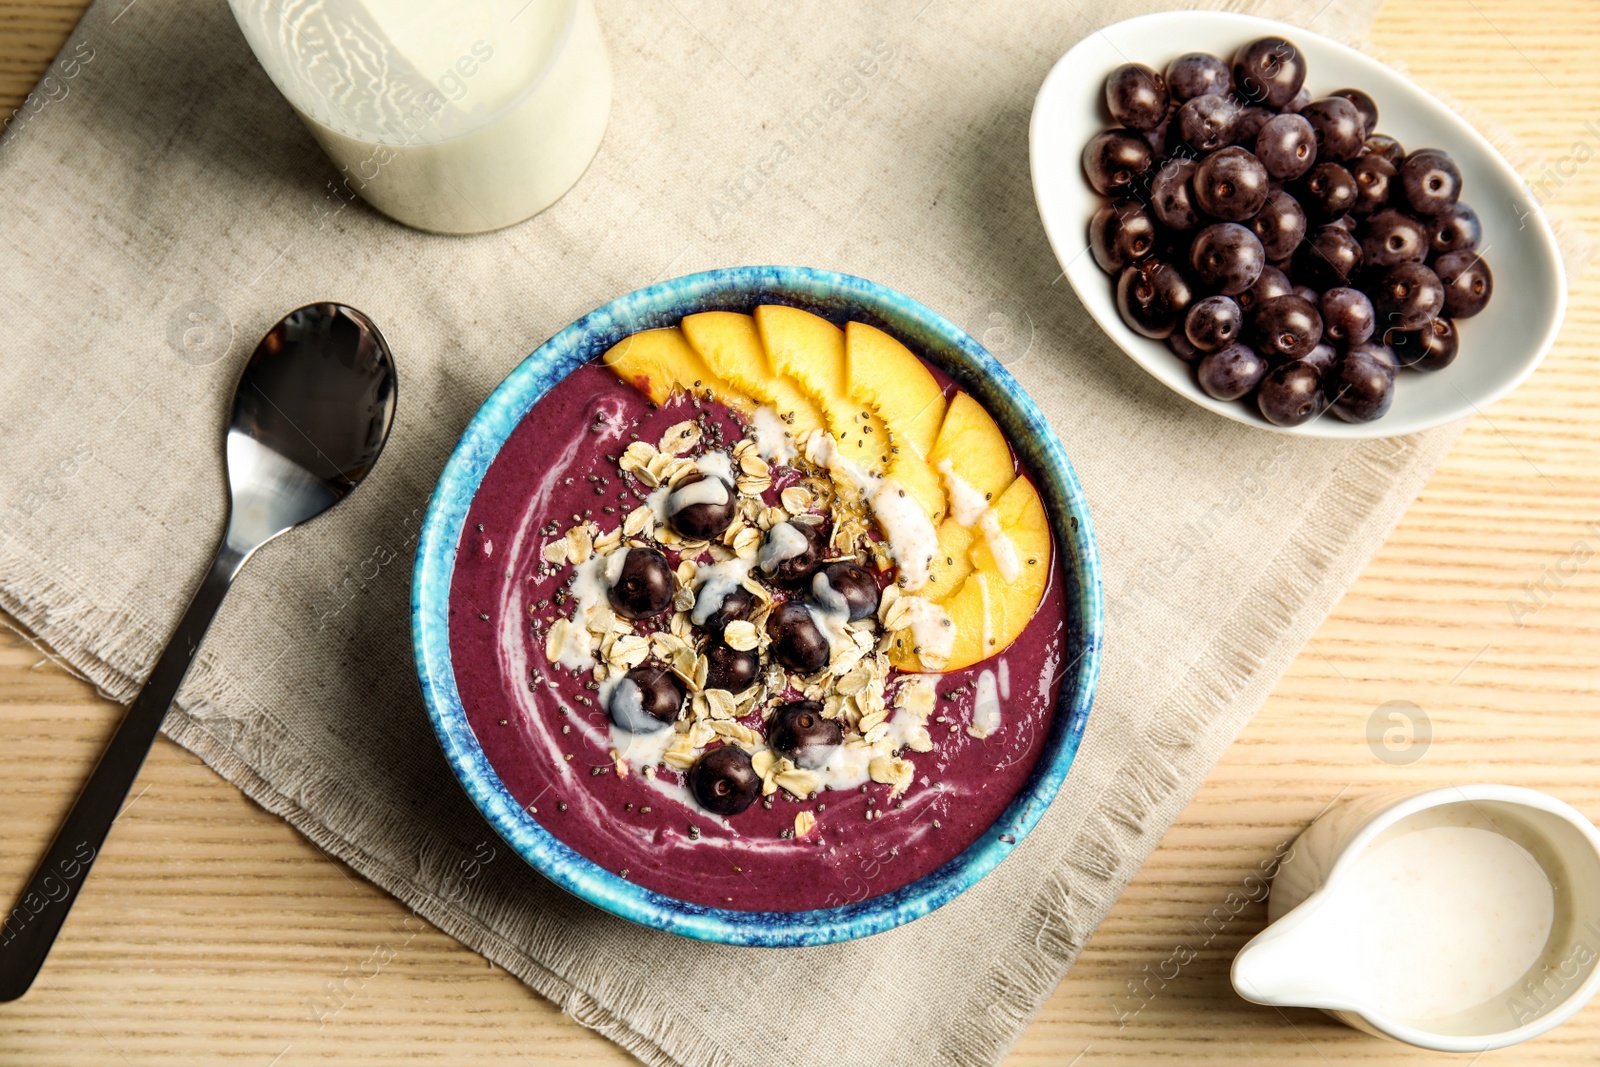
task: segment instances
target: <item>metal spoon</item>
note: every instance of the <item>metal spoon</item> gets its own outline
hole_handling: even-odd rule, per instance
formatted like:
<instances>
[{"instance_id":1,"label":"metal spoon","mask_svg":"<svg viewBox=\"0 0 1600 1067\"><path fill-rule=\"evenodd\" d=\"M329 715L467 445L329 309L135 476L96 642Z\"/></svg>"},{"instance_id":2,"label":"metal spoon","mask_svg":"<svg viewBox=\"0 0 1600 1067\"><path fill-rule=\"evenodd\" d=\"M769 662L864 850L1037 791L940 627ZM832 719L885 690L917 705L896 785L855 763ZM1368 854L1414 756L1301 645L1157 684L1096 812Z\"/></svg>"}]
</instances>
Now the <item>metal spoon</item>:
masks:
<instances>
[{"instance_id":1,"label":"metal spoon","mask_svg":"<svg viewBox=\"0 0 1600 1067\"><path fill-rule=\"evenodd\" d=\"M396 405L397 381L389 348L376 326L360 311L338 304L321 302L290 312L265 335L246 365L236 391L225 441L231 500L230 521L214 562L146 683L125 716L15 908L9 915L0 914L0 1003L24 994L38 973L140 769L205 634L238 570L261 545L339 503L372 470L386 442Z\"/></svg>"}]
</instances>

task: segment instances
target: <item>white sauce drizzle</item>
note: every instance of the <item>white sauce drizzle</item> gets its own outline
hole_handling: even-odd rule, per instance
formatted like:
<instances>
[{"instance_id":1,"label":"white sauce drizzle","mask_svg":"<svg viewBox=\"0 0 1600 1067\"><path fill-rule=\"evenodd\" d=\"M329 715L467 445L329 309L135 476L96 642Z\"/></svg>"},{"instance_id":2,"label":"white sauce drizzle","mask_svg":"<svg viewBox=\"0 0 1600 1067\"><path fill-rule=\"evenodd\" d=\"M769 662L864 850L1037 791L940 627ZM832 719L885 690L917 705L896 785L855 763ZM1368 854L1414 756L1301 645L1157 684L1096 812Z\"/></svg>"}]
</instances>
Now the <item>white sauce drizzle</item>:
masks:
<instances>
[{"instance_id":1,"label":"white sauce drizzle","mask_svg":"<svg viewBox=\"0 0 1600 1067\"><path fill-rule=\"evenodd\" d=\"M929 566L938 549L937 533L931 521L920 505L897 480L872 473L840 453L836 439L830 433L816 433L807 444L807 460L828 470L835 480L854 486L870 506L889 547L889 552L899 569L902 586L906 591L916 591L929 581Z\"/></svg>"},{"instance_id":2,"label":"white sauce drizzle","mask_svg":"<svg viewBox=\"0 0 1600 1067\"><path fill-rule=\"evenodd\" d=\"M802 555L810 545L805 535L792 522L784 522L773 526L758 551L757 562L764 574L772 574L782 562Z\"/></svg>"},{"instance_id":3,"label":"white sauce drizzle","mask_svg":"<svg viewBox=\"0 0 1600 1067\"><path fill-rule=\"evenodd\" d=\"M849 605L844 595L833 587L824 570L818 570L813 576L811 588L813 599L827 612L848 617Z\"/></svg>"},{"instance_id":4,"label":"white sauce drizzle","mask_svg":"<svg viewBox=\"0 0 1600 1067\"><path fill-rule=\"evenodd\" d=\"M920 598L911 601L910 626L915 647L920 650L920 654L930 659L947 660L953 648L956 628L947 611L942 605Z\"/></svg>"},{"instance_id":5,"label":"white sauce drizzle","mask_svg":"<svg viewBox=\"0 0 1600 1067\"><path fill-rule=\"evenodd\" d=\"M955 473L951 460L947 458L939 462L937 469L944 476L950 505L950 513L962 527L972 528L988 509L989 503L982 493Z\"/></svg>"},{"instance_id":6,"label":"white sauce drizzle","mask_svg":"<svg viewBox=\"0 0 1600 1067\"><path fill-rule=\"evenodd\" d=\"M644 502L645 506L649 507L658 523L665 523L668 519L668 500L672 493L671 486L663 485L649 492Z\"/></svg>"},{"instance_id":7,"label":"white sauce drizzle","mask_svg":"<svg viewBox=\"0 0 1600 1067\"><path fill-rule=\"evenodd\" d=\"M574 606L566 634L554 663L565 669L586 669L594 666L595 661L590 650L587 626L599 605L607 599L607 590L621 570L621 558L627 552L624 548L606 557L593 556L575 568L570 590Z\"/></svg>"},{"instance_id":8,"label":"white sauce drizzle","mask_svg":"<svg viewBox=\"0 0 1600 1067\"><path fill-rule=\"evenodd\" d=\"M689 507L702 504L725 505L729 499L729 485L719 477L708 475L701 480L687 485L682 485L671 492L666 502L666 510L669 517Z\"/></svg>"},{"instance_id":9,"label":"white sauce drizzle","mask_svg":"<svg viewBox=\"0 0 1600 1067\"><path fill-rule=\"evenodd\" d=\"M985 738L993 734L1000 728L1002 721L1001 698L998 691L996 676L992 670L984 669L979 675L976 685L976 696L973 714L973 721L967 732L975 737Z\"/></svg>"},{"instance_id":10,"label":"white sauce drizzle","mask_svg":"<svg viewBox=\"0 0 1600 1067\"><path fill-rule=\"evenodd\" d=\"M822 605L807 603L805 606L814 624L829 646L830 655L844 642L853 641L847 631L849 627L848 610L836 611Z\"/></svg>"},{"instance_id":11,"label":"white sauce drizzle","mask_svg":"<svg viewBox=\"0 0 1600 1067\"><path fill-rule=\"evenodd\" d=\"M645 768L661 764L666 750L677 736L677 731L662 723L663 728L650 732L633 732L613 722L610 728L611 746L633 771L642 773ZM690 807L697 807L690 797L686 788L668 786L659 779L645 779L660 783L660 790Z\"/></svg>"},{"instance_id":12,"label":"white sauce drizzle","mask_svg":"<svg viewBox=\"0 0 1600 1067\"><path fill-rule=\"evenodd\" d=\"M670 725L661 721L643 711L643 695L638 685L630 678L623 676L610 692L609 699L603 702L615 725L632 735L657 733L667 731Z\"/></svg>"},{"instance_id":13,"label":"white sauce drizzle","mask_svg":"<svg viewBox=\"0 0 1600 1067\"><path fill-rule=\"evenodd\" d=\"M735 483L735 476L730 453L718 451L710 451L703 454L695 460L696 467L703 475L719 480L729 487Z\"/></svg>"},{"instance_id":14,"label":"white sauce drizzle","mask_svg":"<svg viewBox=\"0 0 1600 1067\"><path fill-rule=\"evenodd\" d=\"M751 419L752 438L761 457L770 464L791 464L797 454L789 428L772 408L764 405L755 410Z\"/></svg>"},{"instance_id":15,"label":"white sauce drizzle","mask_svg":"<svg viewBox=\"0 0 1600 1067\"><path fill-rule=\"evenodd\" d=\"M697 596L689 618L694 625L703 627L711 615L720 610L729 595L741 587L755 561L743 558L733 559L699 568L695 574Z\"/></svg>"},{"instance_id":16,"label":"white sauce drizzle","mask_svg":"<svg viewBox=\"0 0 1600 1067\"><path fill-rule=\"evenodd\" d=\"M979 525L1001 576L1007 583L1014 582L1019 575L1021 564L1014 544L1001 526L997 515L992 508L985 512L980 520Z\"/></svg>"},{"instance_id":17,"label":"white sauce drizzle","mask_svg":"<svg viewBox=\"0 0 1600 1067\"><path fill-rule=\"evenodd\" d=\"M842 744L834 747L828 758L821 766L811 769L819 781L819 793L824 788L839 790L856 788L870 780L869 766L872 760L882 754L876 749L861 742Z\"/></svg>"},{"instance_id":18,"label":"white sauce drizzle","mask_svg":"<svg viewBox=\"0 0 1600 1067\"><path fill-rule=\"evenodd\" d=\"M726 496L719 500L713 497L708 501L686 500L681 503L675 503L678 491L667 485L662 485L650 492L643 503L649 507L658 523L666 523L672 513L691 503L702 502L725 502ZM729 485L734 484L731 459L726 452L709 452L695 459L696 468L713 482L719 480ZM707 489L705 493L712 494L715 490Z\"/></svg>"}]
</instances>

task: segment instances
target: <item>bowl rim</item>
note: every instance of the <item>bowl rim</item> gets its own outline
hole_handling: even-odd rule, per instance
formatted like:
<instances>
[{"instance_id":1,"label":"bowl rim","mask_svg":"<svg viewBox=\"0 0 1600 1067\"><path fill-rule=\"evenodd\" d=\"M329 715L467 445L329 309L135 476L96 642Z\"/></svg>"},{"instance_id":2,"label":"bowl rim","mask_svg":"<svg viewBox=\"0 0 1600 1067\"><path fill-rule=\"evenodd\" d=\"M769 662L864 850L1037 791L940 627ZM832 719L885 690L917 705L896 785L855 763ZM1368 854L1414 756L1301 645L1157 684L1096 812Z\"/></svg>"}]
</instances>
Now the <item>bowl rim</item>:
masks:
<instances>
[{"instance_id":1,"label":"bowl rim","mask_svg":"<svg viewBox=\"0 0 1600 1067\"><path fill-rule=\"evenodd\" d=\"M1046 129L1059 85L1072 79L1094 37L1115 33L1121 38L1138 39L1140 27L1158 22L1167 26L1176 21L1237 26L1242 34L1276 34L1297 42L1311 41L1404 82L1433 103L1445 120L1447 138L1470 141L1500 178L1516 188L1527 189L1525 181L1497 148L1463 116L1406 75L1373 56L1308 28L1265 17L1230 11L1184 9L1149 13L1120 20L1080 39L1051 66L1035 97L1029 128L1030 177L1037 211L1055 257L1086 311L1119 349L1164 386L1200 406L1243 425L1292 436L1342 440L1385 438L1424 432L1474 415L1513 392L1540 366L1553 347L1565 319L1569 283L1558 240L1543 209L1526 213L1534 220L1532 245L1552 267L1557 289L1548 320L1517 372L1475 399L1455 390L1462 402L1406 424L1387 425L1387 418L1359 424L1321 418L1293 427L1277 426L1255 415L1238 401L1216 401L1190 382L1188 389L1155 371L1157 357L1171 357L1160 342L1134 334L1114 313L1107 314L1083 292L1071 263L1082 253L1068 236L1078 224L1044 192L1050 181L1041 164L1041 144L1056 132ZM1079 166L1073 177L1086 185ZM1095 266L1098 281L1107 279Z\"/></svg>"},{"instance_id":2,"label":"bowl rim","mask_svg":"<svg viewBox=\"0 0 1600 1067\"><path fill-rule=\"evenodd\" d=\"M904 294L855 276L802 267L762 266L719 269L663 281L618 298L565 327L523 360L491 393L467 426L442 471L420 528L413 577L412 620L414 655L427 713L454 773L470 798L508 845L547 878L591 904L634 922L701 940L772 947L815 945L861 937L907 923L952 899L996 866L1038 821L1065 779L1083 734L1097 682L1103 623L1099 564L1087 504L1062 445L1031 398L999 362L957 326ZM448 605L455 555L470 503L501 446L532 406L565 375L632 331L676 322L709 302L731 308L773 302L825 306L943 344L947 360L929 349L926 356L976 394L1002 424L1027 425L1032 449L1025 454L1019 437L1010 437L1045 496L1058 551L1070 551L1059 572L1068 576L1069 624L1066 652L1079 645L1078 654L1064 670L1054 717L1038 763L1021 791L988 829L944 866L895 890L833 908L788 912L741 911L692 904L619 878L554 837L515 801L484 754L467 720L454 679L448 639Z\"/></svg>"}]
</instances>

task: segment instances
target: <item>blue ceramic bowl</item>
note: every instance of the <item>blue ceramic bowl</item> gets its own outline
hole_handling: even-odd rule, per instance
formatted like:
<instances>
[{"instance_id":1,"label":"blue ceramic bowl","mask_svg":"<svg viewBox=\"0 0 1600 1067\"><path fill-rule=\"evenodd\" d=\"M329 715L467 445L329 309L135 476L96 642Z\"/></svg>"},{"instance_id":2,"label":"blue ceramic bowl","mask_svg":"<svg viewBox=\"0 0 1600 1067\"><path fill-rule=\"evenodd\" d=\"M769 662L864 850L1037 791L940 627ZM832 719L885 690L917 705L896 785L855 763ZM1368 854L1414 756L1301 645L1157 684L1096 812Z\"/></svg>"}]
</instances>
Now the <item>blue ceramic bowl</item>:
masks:
<instances>
[{"instance_id":1,"label":"blue ceramic bowl","mask_svg":"<svg viewBox=\"0 0 1600 1067\"><path fill-rule=\"evenodd\" d=\"M768 266L717 270L669 280L621 297L563 329L523 361L488 398L466 429L442 473L421 529L413 582L413 635L416 661L426 707L445 754L469 796L509 846L554 883L602 909L636 922L702 940L754 946L807 946L846 940L887 930L928 913L965 890L998 864L1039 820L1067 774L1084 730L1095 690L1103 630L1099 568L1086 502L1059 440L1021 386L980 344L946 319L903 294L857 277L812 269ZM800 306L841 323L850 318L885 329L952 377L987 407L1033 474L1049 515L1068 587L1068 660L1054 719L1038 764L1024 788L987 832L947 864L902 888L842 907L799 912L746 912L700 906L659 894L606 871L552 836L516 802L486 758L467 720L456 685L448 639L448 604L457 547L472 498L502 445L523 417L565 375L635 331L677 324L685 315L708 310L748 311L765 302Z\"/></svg>"}]
</instances>

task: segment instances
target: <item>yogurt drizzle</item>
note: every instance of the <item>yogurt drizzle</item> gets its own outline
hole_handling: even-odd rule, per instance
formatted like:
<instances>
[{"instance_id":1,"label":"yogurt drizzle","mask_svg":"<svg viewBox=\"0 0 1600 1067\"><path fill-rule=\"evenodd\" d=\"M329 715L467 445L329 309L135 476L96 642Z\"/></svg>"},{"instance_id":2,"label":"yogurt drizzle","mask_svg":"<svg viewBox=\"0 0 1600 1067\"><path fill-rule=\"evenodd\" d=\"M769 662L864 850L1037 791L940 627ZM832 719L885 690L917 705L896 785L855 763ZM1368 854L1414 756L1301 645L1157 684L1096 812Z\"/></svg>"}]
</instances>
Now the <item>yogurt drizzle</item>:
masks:
<instances>
[{"instance_id":1,"label":"yogurt drizzle","mask_svg":"<svg viewBox=\"0 0 1600 1067\"><path fill-rule=\"evenodd\" d=\"M1001 527L997 515L983 494L956 473L950 460L944 458L936 467L945 479L950 505L950 514L958 523L967 528L978 527L983 534L1002 578L1007 582L1015 581L1020 573L1020 559L1013 543Z\"/></svg>"},{"instance_id":2,"label":"yogurt drizzle","mask_svg":"<svg viewBox=\"0 0 1600 1067\"><path fill-rule=\"evenodd\" d=\"M889 554L898 567L901 587L909 592L922 588L929 581L929 566L938 548L938 537L932 522L920 505L897 480L870 472L840 453L836 439L830 434L818 431L807 442L806 458L815 465L827 469L836 481L854 487L871 508L889 547Z\"/></svg>"}]
</instances>

